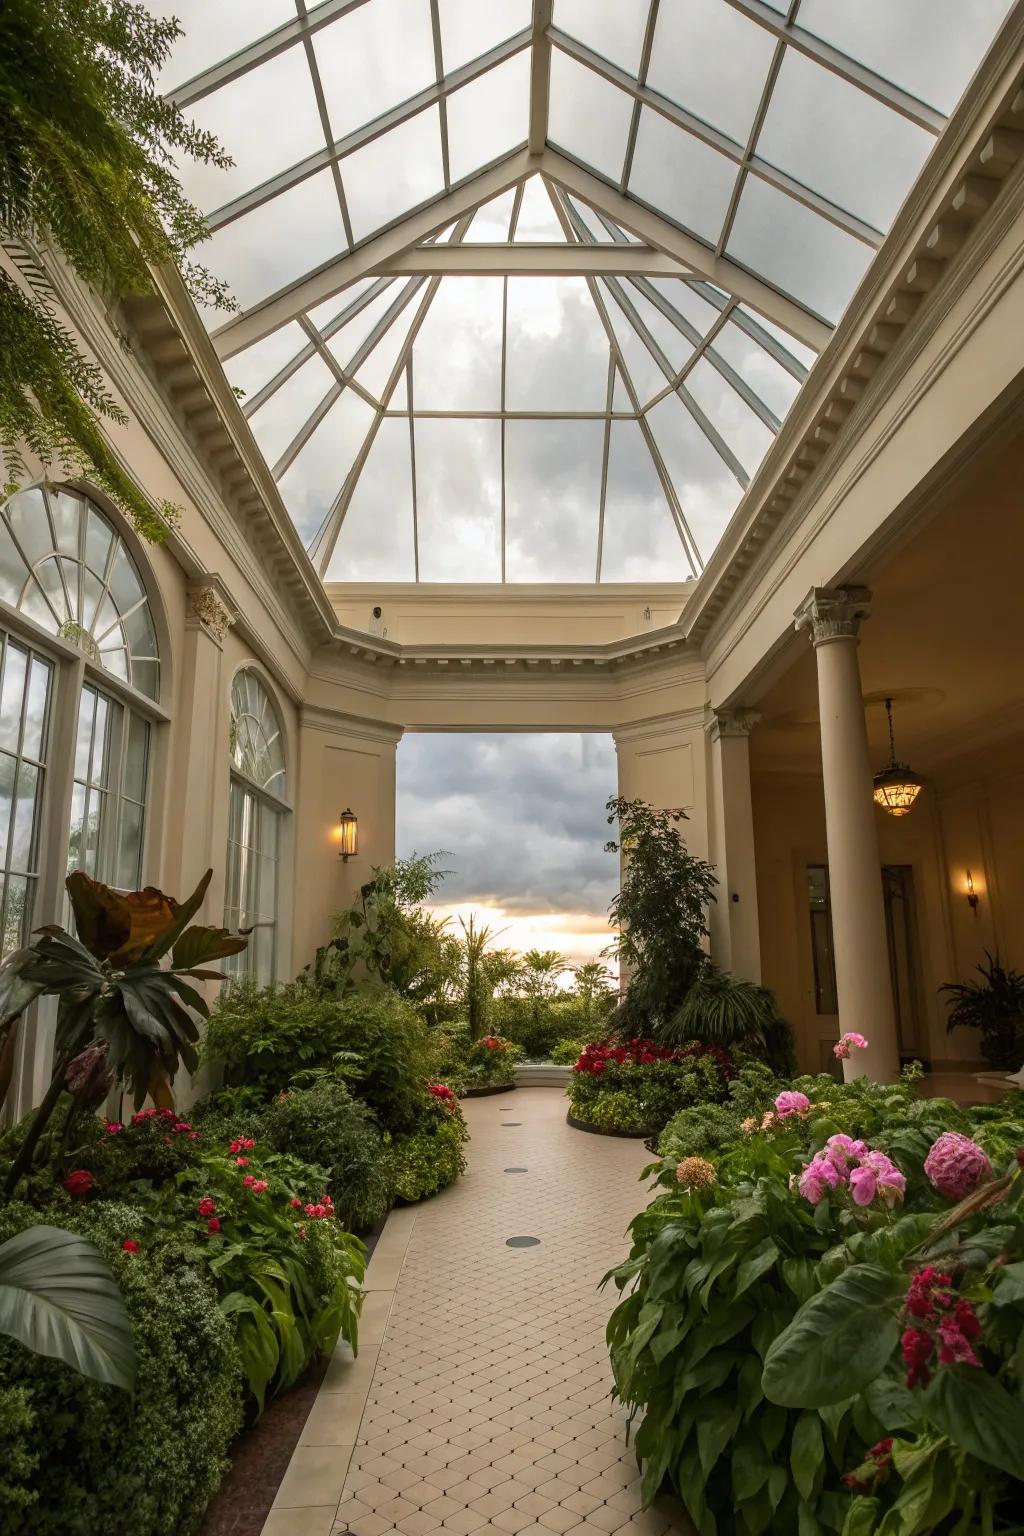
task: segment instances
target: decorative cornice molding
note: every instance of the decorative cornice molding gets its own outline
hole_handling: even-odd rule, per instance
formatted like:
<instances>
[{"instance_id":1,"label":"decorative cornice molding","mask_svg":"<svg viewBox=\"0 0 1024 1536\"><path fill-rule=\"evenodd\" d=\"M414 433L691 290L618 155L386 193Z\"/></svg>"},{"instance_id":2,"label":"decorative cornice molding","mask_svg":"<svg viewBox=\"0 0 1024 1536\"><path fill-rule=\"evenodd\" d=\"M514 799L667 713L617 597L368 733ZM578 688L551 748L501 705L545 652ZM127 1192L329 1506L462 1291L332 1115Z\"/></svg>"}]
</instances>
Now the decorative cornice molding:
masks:
<instances>
[{"instance_id":1,"label":"decorative cornice molding","mask_svg":"<svg viewBox=\"0 0 1024 1536\"><path fill-rule=\"evenodd\" d=\"M200 630L209 636L218 646L222 646L225 633L236 621L238 611L219 575L211 574L190 583L186 590L186 627Z\"/></svg>"},{"instance_id":2,"label":"decorative cornice molding","mask_svg":"<svg viewBox=\"0 0 1024 1536\"><path fill-rule=\"evenodd\" d=\"M794 624L797 631L808 629L814 647L839 640L857 639L861 621L869 616L871 609L871 592L861 585L842 588L813 588L794 614Z\"/></svg>"},{"instance_id":3,"label":"decorative cornice molding","mask_svg":"<svg viewBox=\"0 0 1024 1536\"><path fill-rule=\"evenodd\" d=\"M315 706L305 705L300 712L300 727L378 745L396 747L405 732L403 727L361 717L352 716Z\"/></svg>"}]
</instances>

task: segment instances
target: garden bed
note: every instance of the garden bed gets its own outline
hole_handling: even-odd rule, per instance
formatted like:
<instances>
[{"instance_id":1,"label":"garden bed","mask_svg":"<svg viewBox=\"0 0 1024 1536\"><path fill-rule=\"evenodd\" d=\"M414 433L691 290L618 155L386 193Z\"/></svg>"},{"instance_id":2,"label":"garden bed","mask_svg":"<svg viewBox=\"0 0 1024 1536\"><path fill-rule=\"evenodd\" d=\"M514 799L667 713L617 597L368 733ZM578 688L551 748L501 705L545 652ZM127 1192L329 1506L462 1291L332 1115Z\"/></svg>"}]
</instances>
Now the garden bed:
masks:
<instances>
[{"instance_id":1,"label":"garden bed","mask_svg":"<svg viewBox=\"0 0 1024 1536\"><path fill-rule=\"evenodd\" d=\"M566 1116L567 1124L573 1129L601 1136L640 1140L650 1138L658 1133L650 1129L630 1130L607 1127L589 1123L577 1118L569 1111Z\"/></svg>"}]
</instances>

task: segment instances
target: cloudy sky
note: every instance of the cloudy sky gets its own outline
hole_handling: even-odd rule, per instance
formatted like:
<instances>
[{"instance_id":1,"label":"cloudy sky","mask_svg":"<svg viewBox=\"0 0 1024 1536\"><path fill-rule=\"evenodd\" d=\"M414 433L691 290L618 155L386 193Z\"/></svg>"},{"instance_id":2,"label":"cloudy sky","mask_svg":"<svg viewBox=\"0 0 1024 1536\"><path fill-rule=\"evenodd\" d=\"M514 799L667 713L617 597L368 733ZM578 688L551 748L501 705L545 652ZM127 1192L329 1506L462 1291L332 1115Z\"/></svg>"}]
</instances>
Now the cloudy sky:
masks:
<instances>
[{"instance_id":1,"label":"cloudy sky","mask_svg":"<svg viewBox=\"0 0 1024 1536\"><path fill-rule=\"evenodd\" d=\"M520 949L535 947L559 949L574 963L596 957L609 941L606 909L617 887L617 859L602 849L610 833L603 806L616 787L615 751L611 736L586 734L406 734L398 750L398 855L445 849L444 865L452 871L438 895L437 910L444 914L479 912L493 927L507 929L500 943Z\"/></svg>"}]
</instances>

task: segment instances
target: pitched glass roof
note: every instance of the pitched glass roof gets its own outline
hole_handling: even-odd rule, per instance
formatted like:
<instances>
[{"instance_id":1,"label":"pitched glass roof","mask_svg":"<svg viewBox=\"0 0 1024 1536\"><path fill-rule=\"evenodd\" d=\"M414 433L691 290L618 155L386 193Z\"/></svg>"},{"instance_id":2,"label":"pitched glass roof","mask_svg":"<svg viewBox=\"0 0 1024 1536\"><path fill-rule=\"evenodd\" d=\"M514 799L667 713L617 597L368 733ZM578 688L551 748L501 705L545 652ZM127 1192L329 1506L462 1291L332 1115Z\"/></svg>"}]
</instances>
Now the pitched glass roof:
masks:
<instances>
[{"instance_id":1,"label":"pitched glass roof","mask_svg":"<svg viewBox=\"0 0 1024 1536\"><path fill-rule=\"evenodd\" d=\"M241 313L206 315L228 375L299 532L324 579L568 581L678 579L701 570L1012 0L562 0L178 0L185 31L161 82L201 127L213 129L236 162L229 171L182 165L182 180L214 230L203 260L232 285Z\"/></svg>"}]
</instances>

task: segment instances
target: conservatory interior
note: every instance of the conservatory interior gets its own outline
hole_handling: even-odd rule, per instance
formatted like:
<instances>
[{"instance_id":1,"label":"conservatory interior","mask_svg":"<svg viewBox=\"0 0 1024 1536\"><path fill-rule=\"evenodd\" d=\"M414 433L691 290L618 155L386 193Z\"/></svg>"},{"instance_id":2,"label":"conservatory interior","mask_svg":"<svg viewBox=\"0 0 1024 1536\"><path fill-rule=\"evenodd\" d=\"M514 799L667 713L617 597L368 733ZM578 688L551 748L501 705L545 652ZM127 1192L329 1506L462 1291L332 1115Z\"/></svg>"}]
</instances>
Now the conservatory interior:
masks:
<instances>
[{"instance_id":1,"label":"conservatory interior","mask_svg":"<svg viewBox=\"0 0 1024 1536\"><path fill-rule=\"evenodd\" d=\"M1011 1536L1024 1498L1024 684L1024 519L1024 0L178 0L172 25L157 0L13 0L1 21L0 444L6 467L0 534L0 1533L94 1534L130 1517L135 1536L367 1536L537 1532L816 1536ZM474 928L435 922L433 857L396 858L396 756L407 733L610 733L619 777L609 810L620 882L609 935L620 971L583 966L567 991Z\"/></svg>"}]
</instances>

